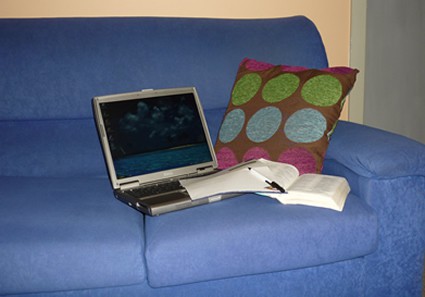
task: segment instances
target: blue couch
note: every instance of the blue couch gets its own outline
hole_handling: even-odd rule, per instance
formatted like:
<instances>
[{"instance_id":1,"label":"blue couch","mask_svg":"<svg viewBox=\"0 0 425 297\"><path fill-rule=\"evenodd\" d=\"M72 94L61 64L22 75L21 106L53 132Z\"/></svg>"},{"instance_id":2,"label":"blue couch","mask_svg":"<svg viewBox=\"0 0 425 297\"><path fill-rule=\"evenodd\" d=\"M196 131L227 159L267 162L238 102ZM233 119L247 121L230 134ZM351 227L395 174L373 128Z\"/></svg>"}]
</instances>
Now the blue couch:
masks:
<instances>
[{"instance_id":1,"label":"blue couch","mask_svg":"<svg viewBox=\"0 0 425 297\"><path fill-rule=\"evenodd\" d=\"M346 176L352 188L343 212L303 206L285 206L274 200L254 195L247 195L156 217L146 217L115 199L107 175L92 115L91 98L97 95L136 91L144 88L197 87L213 139L215 139L228 101L238 65L244 57L280 64L322 68L327 66L327 58L321 38L314 24L307 17L296 17L262 20L242 20L159 18L1 19L0 25L0 295L51 296L371 296L420 296L425 246L425 146L401 136L357 124L340 121L332 138L324 166L324 173Z\"/></svg>"}]
</instances>

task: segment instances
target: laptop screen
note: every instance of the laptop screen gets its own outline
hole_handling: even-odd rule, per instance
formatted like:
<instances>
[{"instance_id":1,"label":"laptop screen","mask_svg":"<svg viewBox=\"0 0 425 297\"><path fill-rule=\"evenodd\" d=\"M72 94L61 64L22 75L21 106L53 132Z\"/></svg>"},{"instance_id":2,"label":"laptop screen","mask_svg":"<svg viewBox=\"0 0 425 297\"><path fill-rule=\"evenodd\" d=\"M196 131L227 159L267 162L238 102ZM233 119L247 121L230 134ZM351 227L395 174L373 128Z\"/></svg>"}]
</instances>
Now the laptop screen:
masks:
<instances>
[{"instance_id":1,"label":"laptop screen","mask_svg":"<svg viewBox=\"0 0 425 297\"><path fill-rule=\"evenodd\" d=\"M183 94L125 100L100 103L100 109L108 143L117 178L119 179L162 171L209 162L213 161L208 142L206 138L202 121L198 109L197 103L193 93L183 93Z\"/></svg>"}]
</instances>

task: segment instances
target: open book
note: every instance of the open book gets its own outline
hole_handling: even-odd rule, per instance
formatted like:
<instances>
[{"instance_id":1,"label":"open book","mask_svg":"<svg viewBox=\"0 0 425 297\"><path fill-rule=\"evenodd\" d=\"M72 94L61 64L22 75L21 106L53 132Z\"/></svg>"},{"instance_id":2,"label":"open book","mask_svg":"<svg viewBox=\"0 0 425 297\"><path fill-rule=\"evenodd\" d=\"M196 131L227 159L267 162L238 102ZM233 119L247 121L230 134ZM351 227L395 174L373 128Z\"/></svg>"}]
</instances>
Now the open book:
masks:
<instances>
[{"instance_id":1,"label":"open book","mask_svg":"<svg viewBox=\"0 0 425 297\"><path fill-rule=\"evenodd\" d=\"M251 192L274 198L284 204L300 204L342 211L347 196L350 191L349 185L346 179L342 177L319 174L309 174L299 175L297 168L292 165L279 162L275 162L263 159L259 159L242 163L230 168L214 174L204 177L181 180L181 183L186 189L193 200L225 194L239 194Z\"/></svg>"}]
</instances>

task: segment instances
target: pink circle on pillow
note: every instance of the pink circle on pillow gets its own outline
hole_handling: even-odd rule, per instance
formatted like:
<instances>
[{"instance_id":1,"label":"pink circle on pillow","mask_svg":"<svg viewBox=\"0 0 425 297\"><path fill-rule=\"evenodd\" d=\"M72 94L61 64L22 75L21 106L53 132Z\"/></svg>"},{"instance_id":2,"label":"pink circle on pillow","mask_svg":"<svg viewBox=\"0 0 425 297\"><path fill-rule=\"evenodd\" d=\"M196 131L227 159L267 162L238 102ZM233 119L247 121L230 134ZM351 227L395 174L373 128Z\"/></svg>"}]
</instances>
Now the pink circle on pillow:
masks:
<instances>
[{"instance_id":1,"label":"pink circle on pillow","mask_svg":"<svg viewBox=\"0 0 425 297\"><path fill-rule=\"evenodd\" d=\"M231 149L227 147L222 147L216 154L216 155L218 163L218 168L220 169L224 169L235 165L238 164L237 158L236 157L234 153Z\"/></svg>"},{"instance_id":2,"label":"pink circle on pillow","mask_svg":"<svg viewBox=\"0 0 425 297\"><path fill-rule=\"evenodd\" d=\"M243 161L247 161L249 160L262 158L270 160L270 156L269 154L265 149L258 147L254 147L252 148L251 148L245 153L243 157Z\"/></svg>"},{"instance_id":3,"label":"pink circle on pillow","mask_svg":"<svg viewBox=\"0 0 425 297\"><path fill-rule=\"evenodd\" d=\"M300 174L311 173L316 173L316 162L313 156L307 149L303 148L290 148L281 153L278 159L279 162L287 163L293 165L298 169Z\"/></svg>"},{"instance_id":4,"label":"pink circle on pillow","mask_svg":"<svg viewBox=\"0 0 425 297\"><path fill-rule=\"evenodd\" d=\"M246 62L245 66L248 70L255 71L260 71L269 69L274 67L274 65L269 63L261 62L255 60L249 59L247 59Z\"/></svg>"}]
</instances>

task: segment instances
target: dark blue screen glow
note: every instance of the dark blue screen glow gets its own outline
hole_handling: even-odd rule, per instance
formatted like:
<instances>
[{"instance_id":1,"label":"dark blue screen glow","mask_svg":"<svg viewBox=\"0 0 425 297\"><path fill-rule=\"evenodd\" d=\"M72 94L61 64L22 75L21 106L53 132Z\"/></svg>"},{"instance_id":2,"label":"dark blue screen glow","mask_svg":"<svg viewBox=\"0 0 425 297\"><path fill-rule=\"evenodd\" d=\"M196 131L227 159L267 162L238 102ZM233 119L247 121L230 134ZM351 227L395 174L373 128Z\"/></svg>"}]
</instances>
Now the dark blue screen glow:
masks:
<instances>
[{"instance_id":1,"label":"dark blue screen glow","mask_svg":"<svg viewBox=\"0 0 425 297\"><path fill-rule=\"evenodd\" d=\"M110 149L116 172L118 178L122 178L166 170L211 161L212 159L201 121L193 94L187 94L132 100L101 104L101 110Z\"/></svg>"}]
</instances>

